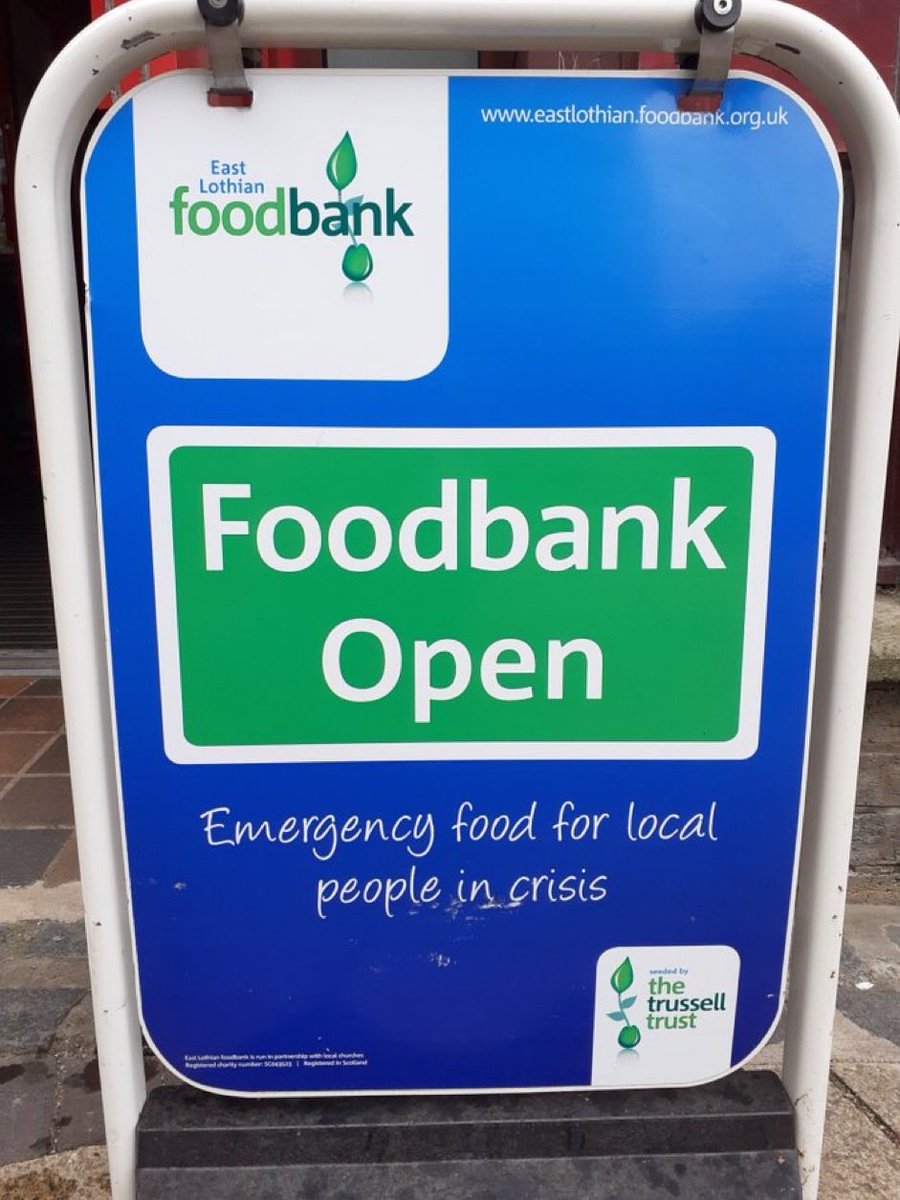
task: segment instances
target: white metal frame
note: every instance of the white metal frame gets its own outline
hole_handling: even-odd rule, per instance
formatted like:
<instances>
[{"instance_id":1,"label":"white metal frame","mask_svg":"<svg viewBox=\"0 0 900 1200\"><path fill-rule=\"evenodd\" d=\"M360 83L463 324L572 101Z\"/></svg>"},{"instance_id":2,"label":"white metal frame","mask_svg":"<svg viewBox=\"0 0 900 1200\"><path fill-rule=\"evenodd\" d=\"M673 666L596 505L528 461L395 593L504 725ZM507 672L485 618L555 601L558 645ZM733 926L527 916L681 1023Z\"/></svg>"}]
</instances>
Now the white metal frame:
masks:
<instances>
[{"instance_id":1,"label":"white metal frame","mask_svg":"<svg viewBox=\"0 0 900 1200\"><path fill-rule=\"evenodd\" d=\"M847 317L836 382L812 741L792 951L783 1079L795 1105L806 1200L817 1194L881 514L900 323L900 120L889 93L871 63L854 44L821 19L780 0L744 0L735 50L775 63L812 88L833 113L846 140L854 172L856 214L847 297ZM18 225L90 961L113 1200L132 1200L135 1184L135 1127L145 1093L120 833L101 599L101 577L70 205L71 172L79 143L98 102L124 75L163 53L202 44L205 31L194 0L133 0L90 25L63 50L35 92L19 142L16 187ZM248 46L333 45L369 48L570 48L697 52L694 0L248 0L241 41Z\"/></svg>"}]
</instances>

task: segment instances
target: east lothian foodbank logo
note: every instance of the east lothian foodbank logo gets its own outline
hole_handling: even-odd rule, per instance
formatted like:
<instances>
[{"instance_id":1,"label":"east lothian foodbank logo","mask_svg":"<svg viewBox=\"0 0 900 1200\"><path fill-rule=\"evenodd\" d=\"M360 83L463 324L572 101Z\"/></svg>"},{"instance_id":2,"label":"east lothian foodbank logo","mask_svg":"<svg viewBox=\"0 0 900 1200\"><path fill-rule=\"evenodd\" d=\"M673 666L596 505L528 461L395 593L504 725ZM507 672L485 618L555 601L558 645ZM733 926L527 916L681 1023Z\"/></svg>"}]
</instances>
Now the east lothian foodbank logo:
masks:
<instances>
[{"instance_id":1,"label":"east lothian foodbank logo","mask_svg":"<svg viewBox=\"0 0 900 1200\"><path fill-rule=\"evenodd\" d=\"M632 988L634 981L633 967L630 958L626 957L611 975L610 985L616 996L619 1008L615 1011L607 1013L608 1018L619 1023L624 1023L618 1034L617 1043L624 1049L635 1049L641 1040L641 1033L637 1025L630 1021L627 1010L634 1006L637 996L626 997L625 994Z\"/></svg>"},{"instance_id":2,"label":"east lothian foodbank logo","mask_svg":"<svg viewBox=\"0 0 900 1200\"><path fill-rule=\"evenodd\" d=\"M221 234L237 238L254 234L264 237L289 236L305 238L317 235L348 240L339 265L345 277L355 284L366 281L374 270L374 257L365 239L415 236L408 216L412 201L398 202L395 188L386 187L383 201L367 199L361 194L345 199L344 194L357 177L358 165L356 150L350 133L346 131L326 161L324 173L336 192L336 199L323 201L307 198L298 186L277 186L273 198L256 204L240 199L221 202L206 198L209 192L265 194L264 184L246 180L246 163L227 164L211 159L212 172L225 178L200 182L201 199L193 200L190 185L176 185L169 203L175 236L193 235L203 237Z\"/></svg>"}]
</instances>

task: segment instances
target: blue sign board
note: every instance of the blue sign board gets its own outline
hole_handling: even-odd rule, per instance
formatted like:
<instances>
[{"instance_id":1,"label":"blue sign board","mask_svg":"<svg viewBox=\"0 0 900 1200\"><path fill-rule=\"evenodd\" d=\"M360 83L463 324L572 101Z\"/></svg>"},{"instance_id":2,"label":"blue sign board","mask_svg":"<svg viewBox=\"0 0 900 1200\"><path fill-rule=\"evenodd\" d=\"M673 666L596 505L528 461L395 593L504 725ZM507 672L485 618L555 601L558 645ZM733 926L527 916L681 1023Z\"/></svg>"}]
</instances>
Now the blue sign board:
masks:
<instances>
[{"instance_id":1,"label":"blue sign board","mask_svg":"<svg viewBox=\"0 0 900 1200\"><path fill-rule=\"evenodd\" d=\"M88 152L83 188L91 379L115 727L142 1022L153 1048L176 1073L199 1087L239 1094L691 1085L724 1075L752 1055L772 1031L782 1000L804 785L830 395L841 191L836 155L813 114L791 93L757 76L731 78L719 113L681 111L684 77L661 75L465 75L260 72L249 111L208 107L204 73L162 75L130 94L105 118Z\"/></svg>"}]
</instances>

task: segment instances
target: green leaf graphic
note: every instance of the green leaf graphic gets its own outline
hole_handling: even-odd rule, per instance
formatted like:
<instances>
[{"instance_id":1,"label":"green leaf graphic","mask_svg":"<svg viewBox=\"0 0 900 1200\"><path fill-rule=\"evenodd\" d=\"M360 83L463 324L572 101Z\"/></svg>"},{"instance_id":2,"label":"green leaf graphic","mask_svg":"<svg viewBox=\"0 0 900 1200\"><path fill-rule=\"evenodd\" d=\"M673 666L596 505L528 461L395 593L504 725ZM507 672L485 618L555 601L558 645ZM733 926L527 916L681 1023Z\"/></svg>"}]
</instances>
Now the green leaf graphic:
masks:
<instances>
[{"instance_id":1,"label":"green leaf graphic","mask_svg":"<svg viewBox=\"0 0 900 1200\"><path fill-rule=\"evenodd\" d=\"M637 997L631 997L624 1000L620 1000L620 1005L622 1009L626 1009L631 1007L636 1001Z\"/></svg>"},{"instance_id":2,"label":"green leaf graphic","mask_svg":"<svg viewBox=\"0 0 900 1200\"><path fill-rule=\"evenodd\" d=\"M618 1044L625 1049L632 1049L637 1046L641 1039L640 1031L636 1025L628 1025L618 1034Z\"/></svg>"},{"instance_id":3,"label":"green leaf graphic","mask_svg":"<svg viewBox=\"0 0 900 1200\"><path fill-rule=\"evenodd\" d=\"M620 1012L610 1012L606 1014L611 1020L621 1022L627 1019L624 1013Z\"/></svg>"},{"instance_id":4,"label":"green leaf graphic","mask_svg":"<svg viewBox=\"0 0 900 1200\"><path fill-rule=\"evenodd\" d=\"M620 994L628 990L632 985L634 978L633 969L630 958L626 957L613 974L610 981L613 990Z\"/></svg>"},{"instance_id":5,"label":"green leaf graphic","mask_svg":"<svg viewBox=\"0 0 900 1200\"><path fill-rule=\"evenodd\" d=\"M349 132L346 132L329 157L326 168L327 176L334 187L339 191L347 187L355 178L357 171L357 161L355 149Z\"/></svg>"},{"instance_id":6,"label":"green leaf graphic","mask_svg":"<svg viewBox=\"0 0 900 1200\"><path fill-rule=\"evenodd\" d=\"M343 257L342 268L344 275L353 282L362 282L372 273L373 265L372 255L364 243L348 246Z\"/></svg>"}]
</instances>

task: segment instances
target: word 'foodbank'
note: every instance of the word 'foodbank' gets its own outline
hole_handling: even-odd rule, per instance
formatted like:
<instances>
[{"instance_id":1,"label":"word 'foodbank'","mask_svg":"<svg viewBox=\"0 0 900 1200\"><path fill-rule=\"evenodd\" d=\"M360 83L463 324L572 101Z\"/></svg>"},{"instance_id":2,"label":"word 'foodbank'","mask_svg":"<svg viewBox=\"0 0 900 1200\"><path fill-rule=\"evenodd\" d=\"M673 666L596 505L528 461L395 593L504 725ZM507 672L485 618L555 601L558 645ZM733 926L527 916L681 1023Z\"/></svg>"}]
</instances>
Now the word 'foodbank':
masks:
<instances>
[{"instance_id":1,"label":"word 'foodbank'","mask_svg":"<svg viewBox=\"0 0 900 1200\"><path fill-rule=\"evenodd\" d=\"M358 200L348 203L338 200L319 203L304 197L298 188L277 187L273 198L254 205L245 200L234 200L221 204L209 199L189 200L190 187L182 184L174 189L169 205L173 215L173 230L176 237L188 233L200 236L209 236L219 232L232 236L244 236L254 231L265 237L290 235L304 237L320 233L328 237L411 237L415 235L407 217L412 201L397 202L395 188L386 187L384 201Z\"/></svg>"},{"instance_id":2,"label":"word 'foodbank'","mask_svg":"<svg viewBox=\"0 0 900 1200\"><path fill-rule=\"evenodd\" d=\"M441 479L439 503L414 508L397 520L372 505L352 504L324 520L304 504L284 503L262 511L249 482L202 483L204 570L223 573L239 547L248 547L264 568L283 574L301 574L323 562L352 574L373 573L393 563L415 573L509 572L525 564L549 573L616 571L625 566L647 572L685 570L691 565L710 571L725 571L726 564L713 540L714 526L727 507L710 504L692 516L691 477L674 477L670 502L662 513L647 505L603 506L594 512L563 503L539 509L539 521L512 504L491 504L487 479ZM470 649L456 637L412 641L412 689L415 722L430 723L434 705L459 698L477 677L486 696L501 703L535 699L535 674L540 670L546 700L565 700L567 685L576 677L587 701L603 698L603 651L594 639L581 636L566 641L551 638L539 652L521 638L503 637L487 645L475 674ZM330 693L349 703L374 703L392 694L403 676L406 655L396 632L383 620L361 615L338 623L325 637L321 653L321 669ZM383 665L376 680L347 679L341 655L350 639L366 639Z\"/></svg>"}]
</instances>

